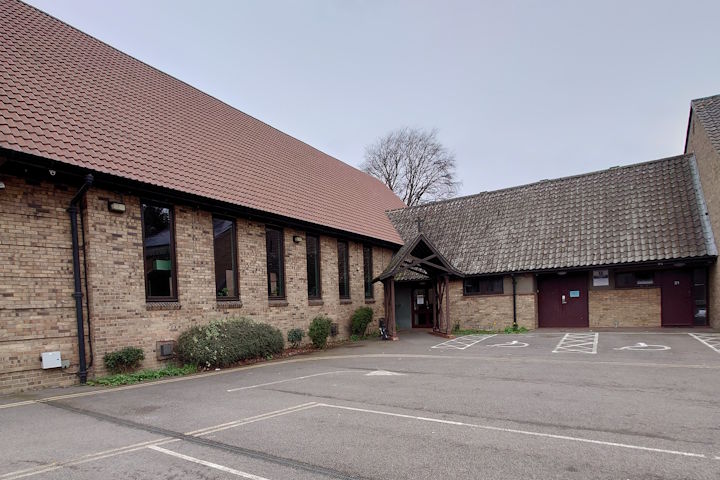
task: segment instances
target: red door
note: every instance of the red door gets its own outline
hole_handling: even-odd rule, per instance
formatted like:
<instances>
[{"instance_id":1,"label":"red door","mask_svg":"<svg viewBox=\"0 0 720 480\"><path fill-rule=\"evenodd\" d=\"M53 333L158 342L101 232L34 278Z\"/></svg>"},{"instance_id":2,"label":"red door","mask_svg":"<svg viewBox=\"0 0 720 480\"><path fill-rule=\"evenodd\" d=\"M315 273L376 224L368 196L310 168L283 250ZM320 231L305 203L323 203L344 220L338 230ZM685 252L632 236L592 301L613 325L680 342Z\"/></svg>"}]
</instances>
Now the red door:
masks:
<instances>
[{"instance_id":1,"label":"red door","mask_svg":"<svg viewBox=\"0 0 720 480\"><path fill-rule=\"evenodd\" d=\"M557 275L538 277L538 311L540 327L588 327L588 277L586 273L578 274Z\"/></svg>"},{"instance_id":2,"label":"red door","mask_svg":"<svg viewBox=\"0 0 720 480\"><path fill-rule=\"evenodd\" d=\"M662 326L692 326L694 314L694 301L692 291L693 283L692 272L685 270L669 270L665 271L657 272L661 289L661 308Z\"/></svg>"}]
</instances>

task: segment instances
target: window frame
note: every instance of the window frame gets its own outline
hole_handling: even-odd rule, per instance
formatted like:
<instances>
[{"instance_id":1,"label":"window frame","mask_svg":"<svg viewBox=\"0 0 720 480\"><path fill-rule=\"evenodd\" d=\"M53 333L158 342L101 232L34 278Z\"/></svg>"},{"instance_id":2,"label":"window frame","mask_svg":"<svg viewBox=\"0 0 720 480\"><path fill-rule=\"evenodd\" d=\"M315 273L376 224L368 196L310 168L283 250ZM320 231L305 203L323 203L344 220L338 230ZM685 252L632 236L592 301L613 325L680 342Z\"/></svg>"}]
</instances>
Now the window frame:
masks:
<instances>
[{"instance_id":1,"label":"window frame","mask_svg":"<svg viewBox=\"0 0 720 480\"><path fill-rule=\"evenodd\" d=\"M267 288L268 299L272 301L277 300L286 300L287 296L286 286L285 263L285 245L284 232L283 228L271 225L266 225L265 229L266 251L266 266ZM278 256L280 264L279 272L282 294L277 296L271 295L270 271L269 266L267 244L267 235L268 231L274 231L278 232L280 241L279 244L279 251Z\"/></svg>"},{"instance_id":2,"label":"window frame","mask_svg":"<svg viewBox=\"0 0 720 480\"><path fill-rule=\"evenodd\" d=\"M619 289L646 288L652 288L660 286L656 282L656 275L654 270L642 270L638 271L632 270L634 271L622 271L614 272L613 278L614 282L614 288ZM634 283L630 285L623 284L622 282L618 282L618 276L623 275L628 275L628 274L633 276ZM648 274L652 277L652 281L649 283L638 283L637 274Z\"/></svg>"},{"instance_id":3,"label":"window frame","mask_svg":"<svg viewBox=\"0 0 720 480\"><path fill-rule=\"evenodd\" d=\"M237 231L237 223L236 218L217 214L212 214L213 228L213 258L214 270L215 268L215 246L214 223L215 219L230 221L232 226L231 229L231 257L233 272L233 279L235 287L235 295L231 296L218 296L217 283L215 285L216 297L217 301L223 302L226 301L236 301L240 300L238 256ZM217 272L213 273L217 276Z\"/></svg>"},{"instance_id":4,"label":"window frame","mask_svg":"<svg viewBox=\"0 0 720 480\"><path fill-rule=\"evenodd\" d=\"M477 276L467 277L463 279L463 296L477 296L500 295L504 295L504 276L500 275L494 275L492 276ZM499 280L500 290L498 291L490 291L468 292L467 289L466 282L475 280L491 282Z\"/></svg>"},{"instance_id":5,"label":"window frame","mask_svg":"<svg viewBox=\"0 0 720 480\"><path fill-rule=\"evenodd\" d=\"M308 300L322 300L322 279L321 250L320 235L306 233L306 263L308 276L306 279L308 291ZM308 239L313 237L316 241L317 250L316 252L317 274L317 295L313 296L310 295L309 272L310 266L307 254L307 250L309 245Z\"/></svg>"},{"instance_id":6,"label":"window frame","mask_svg":"<svg viewBox=\"0 0 720 480\"><path fill-rule=\"evenodd\" d=\"M173 204L144 198L140 198L141 228L143 255L143 269L144 275L145 297L147 303L170 302L179 302L178 287L178 279L176 247L176 237L175 232L176 228L175 221L175 209ZM145 205L168 209L170 216L169 226L170 230L170 253L172 290L175 295L165 296L153 296L149 295L148 275L146 260L147 256L145 230Z\"/></svg>"},{"instance_id":7,"label":"window frame","mask_svg":"<svg viewBox=\"0 0 720 480\"><path fill-rule=\"evenodd\" d=\"M337 240L338 280L338 292L340 300L351 300L350 272L350 263L349 246L349 242L345 240ZM340 246L342 243L345 247L344 261L346 273L346 280L347 292L345 296L341 290L341 284L340 279L341 275L340 264Z\"/></svg>"},{"instance_id":8,"label":"window frame","mask_svg":"<svg viewBox=\"0 0 720 480\"><path fill-rule=\"evenodd\" d=\"M373 273L373 249L372 245L363 244L363 262L364 296L365 300L374 300L374 290L372 281ZM369 252L369 256L366 256L366 252Z\"/></svg>"}]
</instances>

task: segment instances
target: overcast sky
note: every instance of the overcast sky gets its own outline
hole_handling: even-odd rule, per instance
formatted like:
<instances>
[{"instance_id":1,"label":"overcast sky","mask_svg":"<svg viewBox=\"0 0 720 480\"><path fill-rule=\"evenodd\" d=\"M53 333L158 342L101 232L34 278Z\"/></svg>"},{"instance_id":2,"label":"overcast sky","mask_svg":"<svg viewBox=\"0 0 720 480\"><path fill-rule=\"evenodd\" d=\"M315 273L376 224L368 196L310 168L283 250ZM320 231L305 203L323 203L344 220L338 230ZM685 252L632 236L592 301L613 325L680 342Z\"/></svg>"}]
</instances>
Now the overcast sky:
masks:
<instances>
[{"instance_id":1,"label":"overcast sky","mask_svg":"<svg viewBox=\"0 0 720 480\"><path fill-rule=\"evenodd\" d=\"M682 153L690 99L720 93L720 1L489 1L485 2L415 1L160 1L30 0L32 4L123 51L166 72L354 166L362 163L364 146L390 130L402 126L438 128L441 141L456 154L463 195L669 156Z\"/></svg>"}]
</instances>

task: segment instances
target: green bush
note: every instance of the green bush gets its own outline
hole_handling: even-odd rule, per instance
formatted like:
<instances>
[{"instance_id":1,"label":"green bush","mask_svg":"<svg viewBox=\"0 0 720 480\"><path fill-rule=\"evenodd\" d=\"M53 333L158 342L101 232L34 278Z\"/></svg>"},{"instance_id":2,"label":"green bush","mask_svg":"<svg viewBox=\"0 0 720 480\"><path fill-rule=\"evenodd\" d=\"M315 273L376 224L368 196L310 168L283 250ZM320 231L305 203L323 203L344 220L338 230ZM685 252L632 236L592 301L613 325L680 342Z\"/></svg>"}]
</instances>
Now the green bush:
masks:
<instances>
[{"instance_id":1,"label":"green bush","mask_svg":"<svg viewBox=\"0 0 720 480\"><path fill-rule=\"evenodd\" d=\"M305 335L304 330L299 328L293 328L288 331L287 338L288 342L290 342L293 348L298 348L301 342Z\"/></svg>"},{"instance_id":2,"label":"green bush","mask_svg":"<svg viewBox=\"0 0 720 480\"><path fill-rule=\"evenodd\" d=\"M126 347L117 351L106 353L103 358L104 364L107 370L113 373L123 373L131 371L139 367L143 359L144 361L144 353L142 349L135 347Z\"/></svg>"},{"instance_id":3,"label":"green bush","mask_svg":"<svg viewBox=\"0 0 720 480\"><path fill-rule=\"evenodd\" d=\"M177 349L178 356L186 363L208 367L224 367L246 359L271 356L282 351L284 346L284 342L281 331L267 324L257 323L245 318L232 318L215 320L206 325L192 327L181 334L178 340Z\"/></svg>"},{"instance_id":4,"label":"green bush","mask_svg":"<svg viewBox=\"0 0 720 480\"><path fill-rule=\"evenodd\" d=\"M360 336L364 335L368 325L371 323L373 315L373 310L368 307L359 307L353 314L351 318L351 330L352 334Z\"/></svg>"},{"instance_id":5,"label":"green bush","mask_svg":"<svg viewBox=\"0 0 720 480\"><path fill-rule=\"evenodd\" d=\"M308 335L316 348L324 348L327 343L327 339L331 331L331 320L327 317L323 315L319 315L313 319L308 331Z\"/></svg>"}]
</instances>

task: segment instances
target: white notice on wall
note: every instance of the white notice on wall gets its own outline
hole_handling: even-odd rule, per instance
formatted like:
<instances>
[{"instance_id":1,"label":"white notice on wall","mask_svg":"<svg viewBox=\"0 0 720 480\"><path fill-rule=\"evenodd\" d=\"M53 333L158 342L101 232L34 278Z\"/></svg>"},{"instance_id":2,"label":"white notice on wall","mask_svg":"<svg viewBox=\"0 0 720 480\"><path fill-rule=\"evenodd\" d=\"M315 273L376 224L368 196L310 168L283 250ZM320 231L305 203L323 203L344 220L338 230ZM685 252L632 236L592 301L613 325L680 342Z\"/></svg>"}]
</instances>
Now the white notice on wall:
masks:
<instances>
[{"instance_id":1,"label":"white notice on wall","mask_svg":"<svg viewBox=\"0 0 720 480\"><path fill-rule=\"evenodd\" d=\"M424 295L417 295L417 304L419 305L423 305L424 303Z\"/></svg>"}]
</instances>

